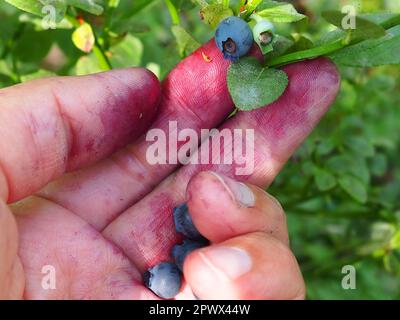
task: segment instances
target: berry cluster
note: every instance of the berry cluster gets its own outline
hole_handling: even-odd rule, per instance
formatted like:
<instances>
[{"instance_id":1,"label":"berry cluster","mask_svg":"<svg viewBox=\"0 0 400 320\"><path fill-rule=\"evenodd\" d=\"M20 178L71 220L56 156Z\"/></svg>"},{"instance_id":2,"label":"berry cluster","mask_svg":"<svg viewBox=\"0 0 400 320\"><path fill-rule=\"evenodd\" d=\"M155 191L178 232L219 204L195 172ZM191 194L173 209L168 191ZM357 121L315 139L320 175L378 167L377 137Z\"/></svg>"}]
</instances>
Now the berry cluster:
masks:
<instances>
[{"instance_id":1,"label":"berry cluster","mask_svg":"<svg viewBox=\"0 0 400 320\"><path fill-rule=\"evenodd\" d=\"M171 254L175 262L163 262L149 269L144 275L144 282L146 286L161 298L170 299L174 298L179 292L182 284L182 279L183 265L186 258L193 251L209 245L209 241L202 236L196 228L193 223L187 204L182 204L174 209L174 214L173 212L175 227L176 231L185 236L182 244L174 246Z\"/></svg>"},{"instance_id":2,"label":"berry cluster","mask_svg":"<svg viewBox=\"0 0 400 320\"><path fill-rule=\"evenodd\" d=\"M238 62L239 58L245 56L253 46L254 40L264 52L264 48L271 45L274 38L274 27L271 22L256 16L253 18L258 21L252 30L244 20L236 16L232 16L221 21L217 28L215 35L215 40L218 47L224 55L225 59L228 59L234 62Z\"/></svg>"}]
</instances>

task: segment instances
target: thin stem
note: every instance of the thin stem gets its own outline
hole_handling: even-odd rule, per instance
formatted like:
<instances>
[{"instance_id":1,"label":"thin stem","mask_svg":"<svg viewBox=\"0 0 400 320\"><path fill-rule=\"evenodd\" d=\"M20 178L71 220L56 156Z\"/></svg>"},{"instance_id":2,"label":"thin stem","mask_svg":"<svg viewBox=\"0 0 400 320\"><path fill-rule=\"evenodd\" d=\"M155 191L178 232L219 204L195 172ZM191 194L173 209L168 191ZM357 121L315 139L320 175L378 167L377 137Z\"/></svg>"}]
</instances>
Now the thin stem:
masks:
<instances>
[{"instance_id":1,"label":"thin stem","mask_svg":"<svg viewBox=\"0 0 400 320\"><path fill-rule=\"evenodd\" d=\"M254 13L250 16L250 19L256 20L254 21L257 22L257 23L263 20L263 18L258 15Z\"/></svg>"},{"instance_id":2,"label":"thin stem","mask_svg":"<svg viewBox=\"0 0 400 320\"><path fill-rule=\"evenodd\" d=\"M105 71L113 69L107 57L103 51L101 50L100 46L96 45L93 47L93 51L96 56L102 70L106 70Z\"/></svg>"},{"instance_id":3,"label":"thin stem","mask_svg":"<svg viewBox=\"0 0 400 320\"><path fill-rule=\"evenodd\" d=\"M165 0L165 2L172 20L173 25L180 25L180 18L178 12L176 8L170 0Z\"/></svg>"},{"instance_id":4,"label":"thin stem","mask_svg":"<svg viewBox=\"0 0 400 320\"><path fill-rule=\"evenodd\" d=\"M114 5L110 5L111 1L108 1L107 8L104 15L105 17L101 35L99 38L103 44L103 47L107 49L109 48L109 45L108 36L110 32L110 27L112 23L113 14L114 14L116 8L118 8Z\"/></svg>"},{"instance_id":5,"label":"thin stem","mask_svg":"<svg viewBox=\"0 0 400 320\"><path fill-rule=\"evenodd\" d=\"M15 83L19 83L21 82L21 78L20 73L18 67L18 63L14 55L15 54L11 54L12 67L13 73L13 79Z\"/></svg>"},{"instance_id":6,"label":"thin stem","mask_svg":"<svg viewBox=\"0 0 400 320\"><path fill-rule=\"evenodd\" d=\"M223 4L225 8L229 8L230 2L230 0L223 0L222 3Z\"/></svg>"},{"instance_id":7,"label":"thin stem","mask_svg":"<svg viewBox=\"0 0 400 320\"><path fill-rule=\"evenodd\" d=\"M281 56L273 59L267 62L267 66L272 67L277 67L294 62L314 58L331 53L345 47L345 45L342 40L323 46L306 50L296 52Z\"/></svg>"},{"instance_id":8,"label":"thin stem","mask_svg":"<svg viewBox=\"0 0 400 320\"><path fill-rule=\"evenodd\" d=\"M278 57L267 62L267 66L272 67L277 67L285 65L290 63L307 59L311 59L328 54L343 48L350 44L351 32L350 32L345 39L323 46L302 51L292 53ZM400 24L400 15L397 15L392 18L380 24L383 28L388 29Z\"/></svg>"}]
</instances>

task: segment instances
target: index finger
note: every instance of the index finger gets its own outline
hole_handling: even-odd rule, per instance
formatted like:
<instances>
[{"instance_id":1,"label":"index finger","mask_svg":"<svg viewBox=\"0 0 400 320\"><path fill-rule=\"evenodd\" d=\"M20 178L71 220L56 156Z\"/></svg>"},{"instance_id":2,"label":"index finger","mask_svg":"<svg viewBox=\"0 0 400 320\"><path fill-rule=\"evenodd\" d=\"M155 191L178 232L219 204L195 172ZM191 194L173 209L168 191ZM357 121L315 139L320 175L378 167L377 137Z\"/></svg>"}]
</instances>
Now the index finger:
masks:
<instances>
[{"instance_id":1,"label":"index finger","mask_svg":"<svg viewBox=\"0 0 400 320\"><path fill-rule=\"evenodd\" d=\"M149 70L137 69L118 70L82 77L63 77L39 80L0 90L0 197L7 202L12 202L32 194L63 173L91 164L109 155L121 147L134 140L149 127L157 110L160 94L160 85L156 77Z\"/></svg>"}]
</instances>

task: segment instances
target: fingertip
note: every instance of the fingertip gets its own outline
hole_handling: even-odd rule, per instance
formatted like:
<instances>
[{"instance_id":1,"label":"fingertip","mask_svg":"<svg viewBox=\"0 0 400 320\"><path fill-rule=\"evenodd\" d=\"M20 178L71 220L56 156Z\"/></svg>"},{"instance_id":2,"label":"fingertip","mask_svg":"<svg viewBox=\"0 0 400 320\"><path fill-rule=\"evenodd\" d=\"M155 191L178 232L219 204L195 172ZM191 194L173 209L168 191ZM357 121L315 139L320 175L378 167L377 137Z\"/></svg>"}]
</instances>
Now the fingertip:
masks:
<instances>
[{"instance_id":1,"label":"fingertip","mask_svg":"<svg viewBox=\"0 0 400 320\"><path fill-rule=\"evenodd\" d=\"M71 108L69 112L74 114L70 119L80 118L88 123L85 131L80 124L76 129L74 121L71 126L73 132L80 132L76 136L70 151L68 171L75 169L94 162L111 154L138 138L152 124L157 112L161 96L161 87L160 83L154 74L145 68L129 68L127 69L118 69L92 75L83 80L82 84L86 83L88 95L83 98L86 109L89 114L85 116L82 110ZM60 93L61 101L68 101L62 93ZM89 135L84 134L87 130ZM96 104L95 96L98 100ZM64 89L61 86L60 91Z\"/></svg>"},{"instance_id":2,"label":"fingertip","mask_svg":"<svg viewBox=\"0 0 400 320\"><path fill-rule=\"evenodd\" d=\"M186 193L186 197L188 201L189 206L195 207L199 206L204 209L217 203L232 202L233 196L228 190L225 186L220 177L220 176L213 172L209 171L202 171L192 177L189 182L187 188Z\"/></svg>"},{"instance_id":3,"label":"fingertip","mask_svg":"<svg viewBox=\"0 0 400 320\"><path fill-rule=\"evenodd\" d=\"M324 57L314 59L295 63L286 66L281 69L287 73L289 80L289 85L287 91L294 96L301 97L300 93L308 92L309 88L314 95L310 94L307 96L309 96L321 99L319 106L329 107L335 98L340 88L340 74L335 63L328 58ZM315 102L312 106L316 106Z\"/></svg>"},{"instance_id":4,"label":"fingertip","mask_svg":"<svg viewBox=\"0 0 400 320\"><path fill-rule=\"evenodd\" d=\"M299 299L304 298L305 286L298 264L293 254L288 247L272 237L258 232L230 239L222 243L198 250L190 254L185 262L184 269L185 278L196 296L202 299Z\"/></svg>"}]
</instances>

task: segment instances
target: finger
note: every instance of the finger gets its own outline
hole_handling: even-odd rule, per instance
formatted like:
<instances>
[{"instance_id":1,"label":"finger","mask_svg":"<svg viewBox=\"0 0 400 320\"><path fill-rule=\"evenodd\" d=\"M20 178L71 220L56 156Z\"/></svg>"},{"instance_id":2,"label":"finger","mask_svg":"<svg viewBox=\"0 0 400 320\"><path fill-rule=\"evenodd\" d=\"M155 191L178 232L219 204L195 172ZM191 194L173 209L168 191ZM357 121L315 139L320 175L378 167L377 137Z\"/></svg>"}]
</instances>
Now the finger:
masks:
<instances>
[{"instance_id":1,"label":"finger","mask_svg":"<svg viewBox=\"0 0 400 320\"><path fill-rule=\"evenodd\" d=\"M283 209L276 199L269 195L262 189L252 185L245 184L224 176L211 172L201 172L192 178L188 185L186 195L187 202L191 216L195 225L202 235L212 242L221 242L237 236L259 231L267 233L276 238L283 243L288 244L288 237L286 219Z\"/></svg>"},{"instance_id":2,"label":"finger","mask_svg":"<svg viewBox=\"0 0 400 320\"><path fill-rule=\"evenodd\" d=\"M64 177L47 188L41 195L71 210L100 230L122 212L149 192L163 179L178 167L178 162L165 164L149 164L146 155L148 148L154 142L148 141L143 137L131 146L95 166ZM213 128L219 125L229 114L234 107L226 85L226 75L229 64L215 45L216 41L212 40L206 44L180 63L167 77L163 83L163 95L157 118L152 127L166 133L167 137L175 138L169 133L169 123L176 120L178 130L190 128L199 133L201 129ZM260 57L260 51L254 47L251 54ZM172 154L177 150L178 146L170 145ZM195 148L200 141L194 141Z\"/></svg>"},{"instance_id":3,"label":"finger","mask_svg":"<svg viewBox=\"0 0 400 320\"><path fill-rule=\"evenodd\" d=\"M266 108L250 112L244 112L231 119L222 127L230 130L250 128L254 130L254 167L250 174L244 175L237 175L236 169L241 166L235 161L231 164L188 165L167 179L156 189L133 207L127 210L104 230L104 234L121 248L143 270L161 260L168 259L171 248L179 239L174 230L172 215L173 207L185 201L185 191L190 178L200 171L210 170L244 181L263 187L271 182L285 162L316 125L333 101L338 91L340 81L335 64L325 59L318 59L288 66L284 68L289 78L289 86L282 97L276 102ZM232 145L222 146L221 157L225 154L233 154ZM209 147L199 149L200 154L204 151L209 151Z\"/></svg>"},{"instance_id":4,"label":"finger","mask_svg":"<svg viewBox=\"0 0 400 320\"><path fill-rule=\"evenodd\" d=\"M265 233L252 233L247 235L240 236L212 246L195 251L188 256L184 266L184 274L186 280L195 294L201 299L274 299L283 300L292 299L304 299L305 293L305 285L297 261L287 246Z\"/></svg>"},{"instance_id":5,"label":"finger","mask_svg":"<svg viewBox=\"0 0 400 320\"><path fill-rule=\"evenodd\" d=\"M55 78L35 81L0 90L0 147L3 151L0 155L0 196L8 202L16 201L36 191L64 172L73 170L92 163L112 153L124 145L138 137L150 124L156 111L160 94L160 86L154 75L143 69L131 69L129 70L119 70L83 77Z\"/></svg>"},{"instance_id":6,"label":"finger","mask_svg":"<svg viewBox=\"0 0 400 320\"><path fill-rule=\"evenodd\" d=\"M18 242L17 229L15 220L10 211L3 201L0 200L0 299L18 299L22 297L24 286L24 275L21 264L17 256Z\"/></svg>"}]
</instances>

